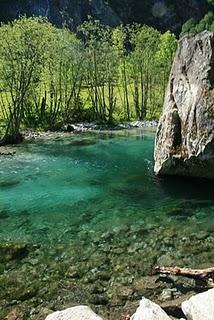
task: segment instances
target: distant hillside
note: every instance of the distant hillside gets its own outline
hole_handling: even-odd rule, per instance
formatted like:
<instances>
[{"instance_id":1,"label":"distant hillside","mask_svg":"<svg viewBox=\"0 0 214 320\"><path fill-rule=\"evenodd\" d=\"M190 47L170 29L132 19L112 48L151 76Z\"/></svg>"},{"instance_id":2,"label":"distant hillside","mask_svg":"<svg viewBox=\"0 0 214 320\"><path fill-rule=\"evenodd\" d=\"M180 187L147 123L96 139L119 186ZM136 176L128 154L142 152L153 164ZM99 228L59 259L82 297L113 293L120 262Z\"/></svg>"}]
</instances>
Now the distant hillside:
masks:
<instances>
[{"instance_id":1,"label":"distant hillside","mask_svg":"<svg viewBox=\"0 0 214 320\"><path fill-rule=\"evenodd\" d=\"M104 24L115 25L122 23L140 22L155 27L161 31L170 30L179 33L182 25L185 21L191 18L198 20L202 18L205 13L213 9L212 5L207 4L209 0L0 0L0 21L6 22L12 20L20 15L25 15L29 16L34 15L38 15L47 16L51 22L58 26L62 24L65 20L71 28L75 28L77 25L86 20L89 15L99 20Z\"/></svg>"}]
</instances>

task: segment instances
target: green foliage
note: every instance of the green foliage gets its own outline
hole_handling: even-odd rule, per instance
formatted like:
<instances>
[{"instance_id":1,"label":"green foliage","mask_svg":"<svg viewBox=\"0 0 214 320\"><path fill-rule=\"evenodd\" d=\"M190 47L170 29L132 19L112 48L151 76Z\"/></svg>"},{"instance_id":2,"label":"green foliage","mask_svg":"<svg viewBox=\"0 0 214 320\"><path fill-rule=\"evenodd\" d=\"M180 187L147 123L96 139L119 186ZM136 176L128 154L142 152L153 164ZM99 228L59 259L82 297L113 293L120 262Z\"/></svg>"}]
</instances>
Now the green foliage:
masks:
<instances>
[{"instance_id":1,"label":"green foliage","mask_svg":"<svg viewBox=\"0 0 214 320\"><path fill-rule=\"evenodd\" d=\"M180 37L181 37L187 34L194 34L199 33L205 30L212 31L214 31L214 14L213 12L209 12L198 22L193 19L188 20L182 27L182 31Z\"/></svg>"},{"instance_id":2,"label":"green foliage","mask_svg":"<svg viewBox=\"0 0 214 320\"><path fill-rule=\"evenodd\" d=\"M112 29L90 20L78 28L78 37L65 28L61 29L54 28L47 20L40 18L28 18L24 17L11 23L0 27L0 38L1 42L0 53L0 114L6 129L1 143L17 140L21 128L32 128L55 129L71 121L94 120L111 123L118 119L123 120L154 118L158 117L160 113L166 84L177 42L175 36L169 31L163 34L152 28L138 25L128 26L122 26Z\"/></svg>"},{"instance_id":3,"label":"green foliage","mask_svg":"<svg viewBox=\"0 0 214 320\"><path fill-rule=\"evenodd\" d=\"M0 37L1 41L0 54L0 75L1 91L2 93L0 99L1 109L7 124L4 140L13 140L15 141L19 139L19 128L30 103L31 97L31 93L38 87L41 77L41 73L44 66L45 52L44 47L48 50L47 46L49 42L49 33L55 29L45 20L40 18L30 18L28 19L24 17L7 25L3 25L0 29Z\"/></svg>"},{"instance_id":4,"label":"green foliage","mask_svg":"<svg viewBox=\"0 0 214 320\"><path fill-rule=\"evenodd\" d=\"M197 24L197 21L194 19L192 18L188 20L183 24L182 29L180 36L181 37L189 33L190 34L194 34L196 32L195 28Z\"/></svg>"}]
</instances>

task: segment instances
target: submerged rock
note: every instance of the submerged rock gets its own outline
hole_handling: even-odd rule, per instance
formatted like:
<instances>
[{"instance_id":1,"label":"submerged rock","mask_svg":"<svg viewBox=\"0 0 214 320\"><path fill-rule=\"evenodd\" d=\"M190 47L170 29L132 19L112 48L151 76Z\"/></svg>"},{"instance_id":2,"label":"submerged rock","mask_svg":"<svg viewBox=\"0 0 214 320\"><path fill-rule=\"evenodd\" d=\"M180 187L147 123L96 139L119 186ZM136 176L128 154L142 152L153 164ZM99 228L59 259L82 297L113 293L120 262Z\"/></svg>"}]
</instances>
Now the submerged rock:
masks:
<instances>
[{"instance_id":1,"label":"submerged rock","mask_svg":"<svg viewBox=\"0 0 214 320\"><path fill-rule=\"evenodd\" d=\"M0 188L3 189L7 189L15 187L20 183L20 180L11 178L4 178L6 179L1 179L0 182Z\"/></svg>"},{"instance_id":2,"label":"submerged rock","mask_svg":"<svg viewBox=\"0 0 214 320\"><path fill-rule=\"evenodd\" d=\"M48 316L47 316L45 320L102 320L102 318L95 314L89 307L85 306L79 306L70 308L67 309L62 311L58 311L53 313Z\"/></svg>"},{"instance_id":3,"label":"submerged rock","mask_svg":"<svg viewBox=\"0 0 214 320\"><path fill-rule=\"evenodd\" d=\"M163 113L160 120L156 135L155 160L155 165L154 169L156 174L166 175L173 175L192 176L214 179L214 33L206 31L194 36L189 36L184 38L180 41L171 72L165 98Z\"/></svg>"},{"instance_id":4,"label":"submerged rock","mask_svg":"<svg viewBox=\"0 0 214 320\"><path fill-rule=\"evenodd\" d=\"M24 312L17 307L14 307L7 315L4 319L5 320L24 320Z\"/></svg>"},{"instance_id":5,"label":"submerged rock","mask_svg":"<svg viewBox=\"0 0 214 320\"><path fill-rule=\"evenodd\" d=\"M170 320L170 319L163 309L161 309L161 307L151 301L150 300L143 297L140 303L140 305L136 311L136 312L131 318L131 320Z\"/></svg>"},{"instance_id":6,"label":"submerged rock","mask_svg":"<svg viewBox=\"0 0 214 320\"><path fill-rule=\"evenodd\" d=\"M214 318L214 289L211 289L206 292L198 294L192 297L188 300L182 303L182 309L184 313L188 320L213 320Z\"/></svg>"},{"instance_id":7,"label":"submerged rock","mask_svg":"<svg viewBox=\"0 0 214 320\"><path fill-rule=\"evenodd\" d=\"M11 216L9 214L6 209L5 211L4 208L2 211L0 208L0 220L7 219Z\"/></svg>"},{"instance_id":8,"label":"submerged rock","mask_svg":"<svg viewBox=\"0 0 214 320\"><path fill-rule=\"evenodd\" d=\"M6 242L2 241L4 242L0 242L0 261L7 261L15 259L21 259L27 256L29 252L29 250L27 244L23 243L10 242Z\"/></svg>"},{"instance_id":9,"label":"submerged rock","mask_svg":"<svg viewBox=\"0 0 214 320\"><path fill-rule=\"evenodd\" d=\"M0 146L0 156L14 156L16 153L16 151L12 148Z\"/></svg>"}]
</instances>

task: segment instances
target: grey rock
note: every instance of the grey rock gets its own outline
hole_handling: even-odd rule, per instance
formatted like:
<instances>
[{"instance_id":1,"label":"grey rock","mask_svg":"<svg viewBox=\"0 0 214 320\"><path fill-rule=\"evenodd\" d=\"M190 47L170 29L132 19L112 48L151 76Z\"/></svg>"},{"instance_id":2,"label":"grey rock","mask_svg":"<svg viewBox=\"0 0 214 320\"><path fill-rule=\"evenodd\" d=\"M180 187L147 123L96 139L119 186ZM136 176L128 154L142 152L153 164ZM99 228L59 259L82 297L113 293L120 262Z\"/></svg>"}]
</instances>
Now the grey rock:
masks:
<instances>
[{"instance_id":1,"label":"grey rock","mask_svg":"<svg viewBox=\"0 0 214 320\"><path fill-rule=\"evenodd\" d=\"M102 318L95 314L89 307L85 306L77 306L75 307L69 308L65 310L55 312L47 316L45 320L102 320Z\"/></svg>"},{"instance_id":2,"label":"grey rock","mask_svg":"<svg viewBox=\"0 0 214 320\"><path fill-rule=\"evenodd\" d=\"M131 318L131 320L170 320L170 319L163 309L161 309L161 307L151 301L150 300L143 297L140 303L140 305L136 311L136 312Z\"/></svg>"},{"instance_id":3,"label":"grey rock","mask_svg":"<svg viewBox=\"0 0 214 320\"><path fill-rule=\"evenodd\" d=\"M177 175L192 176L208 178L214 179L214 33L205 31L197 35L185 37L180 41L171 72L165 98L163 113L160 119L156 136L155 157L155 165L154 169L156 174L166 175Z\"/></svg>"},{"instance_id":4,"label":"grey rock","mask_svg":"<svg viewBox=\"0 0 214 320\"><path fill-rule=\"evenodd\" d=\"M214 289L211 289L206 292L198 294L192 297L188 300L182 303L182 309L184 313L188 320L213 320L214 318Z\"/></svg>"}]
</instances>

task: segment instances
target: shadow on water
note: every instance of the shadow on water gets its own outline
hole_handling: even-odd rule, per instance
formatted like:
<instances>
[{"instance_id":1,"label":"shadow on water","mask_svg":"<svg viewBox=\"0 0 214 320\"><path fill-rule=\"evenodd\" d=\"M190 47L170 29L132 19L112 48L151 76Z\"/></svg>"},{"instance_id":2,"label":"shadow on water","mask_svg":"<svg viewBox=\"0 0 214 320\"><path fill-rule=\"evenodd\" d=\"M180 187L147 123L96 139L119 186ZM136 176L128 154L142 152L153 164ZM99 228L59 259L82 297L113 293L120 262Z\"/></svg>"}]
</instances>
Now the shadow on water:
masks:
<instances>
[{"instance_id":1,"label":"shadow on water","mask_svg":"<svg viewBox=\"0 0 214 320\"><path fill-rule=\"evenodd\" d=\"M155 177L155 182L158 186L165 194L170 196L187 200L194 200L199 203L203 206L214 204L213 189L214 184L213 181L205 179L194 178L182 177L168 176L166 177Z\"/></svg>"}]
</instances>

